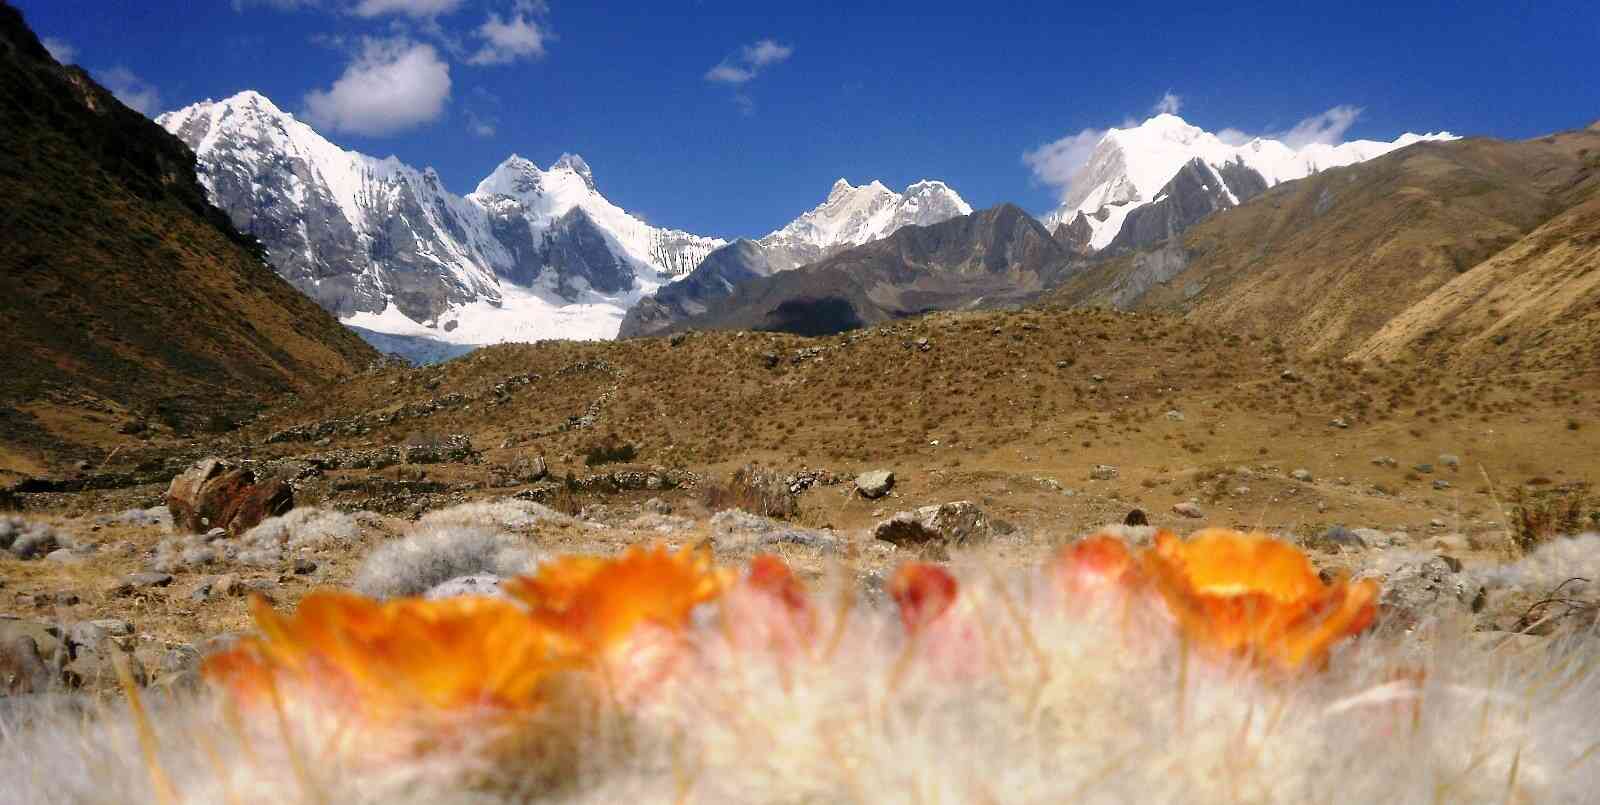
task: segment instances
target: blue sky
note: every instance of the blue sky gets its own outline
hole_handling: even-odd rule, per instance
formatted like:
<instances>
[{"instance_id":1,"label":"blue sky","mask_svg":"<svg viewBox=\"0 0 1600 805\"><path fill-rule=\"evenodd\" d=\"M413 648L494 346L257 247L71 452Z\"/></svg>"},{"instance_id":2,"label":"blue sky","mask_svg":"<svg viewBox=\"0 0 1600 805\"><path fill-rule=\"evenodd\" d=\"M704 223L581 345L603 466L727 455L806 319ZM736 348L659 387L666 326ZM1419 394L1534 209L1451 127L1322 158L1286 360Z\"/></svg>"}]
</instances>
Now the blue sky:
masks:
<instances>
[{"instance_id":1,"label":"blue sky","mask_svg":"<svg viewBox=\"0 0 1600 805\"><path fill-rule=\"evenodd\" d=\"M653 222L707 234L759 236L818 203L838 176L859 183L876 178L897 189L921 178L945 179L978 208L1010 200L1038 213L1051 208L1060 192L1024 161L1024 154L1050 142L1146 115L1170 93L1187 120L1208 129L1275 133L1335 107L1343 138L1391 138L1405 130L1524 137L1585 125L1600 115L1600 8L1593 1L1388 3L1369 10L1287 3L1217 10L1204 3L889 3L752 4L748 2L620 3L500 0L15 0L40 36L135 104L156 112L247 89L258 89L344 147L438 169L450 189L464 194L511 152L548 164L566 150L583 154L608 198Z\"/></svg>"}]
</instances>

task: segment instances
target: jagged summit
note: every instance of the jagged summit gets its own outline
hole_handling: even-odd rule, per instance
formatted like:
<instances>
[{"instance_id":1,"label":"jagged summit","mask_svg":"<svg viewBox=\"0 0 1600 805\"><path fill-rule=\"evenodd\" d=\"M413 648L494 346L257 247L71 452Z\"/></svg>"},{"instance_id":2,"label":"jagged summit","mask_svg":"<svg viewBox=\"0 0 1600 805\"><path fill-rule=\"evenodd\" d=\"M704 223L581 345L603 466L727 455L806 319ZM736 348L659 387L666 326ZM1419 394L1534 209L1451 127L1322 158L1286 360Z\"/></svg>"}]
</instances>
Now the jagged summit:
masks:
<instances>
[{"instance_id":1,"label":"jagged summit","mask_svg":"<svg viewBox=\"0 0 1600 805\"><path fill-rule=\"evenodd\" d=\"M841 177L833 184L825 201L780 229L759 239L774 270L788 270L823 258L849 247L885 237L907 225L927 225L970 213L972 209L961 196L942 181L923 180L911 185L902 193L895 192L876 179L858 187Z\"/></svg>"}]
</instances>

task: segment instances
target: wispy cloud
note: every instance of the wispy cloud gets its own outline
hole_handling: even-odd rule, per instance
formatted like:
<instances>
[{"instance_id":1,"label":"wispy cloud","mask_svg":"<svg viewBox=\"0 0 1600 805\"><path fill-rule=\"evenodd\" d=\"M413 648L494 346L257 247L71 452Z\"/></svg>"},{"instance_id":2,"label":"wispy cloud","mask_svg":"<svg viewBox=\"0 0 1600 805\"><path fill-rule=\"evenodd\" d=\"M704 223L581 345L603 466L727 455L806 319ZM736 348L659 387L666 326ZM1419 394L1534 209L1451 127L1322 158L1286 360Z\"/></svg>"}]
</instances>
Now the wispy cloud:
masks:
<instances>
[{"instance_id":1,"label":"wispy cloud","mask_svg":"<svg viewBox=\"0 0 1600 805\"><path fill-rule=\"evenodd\" d=\"M64 64L74 63L77 55L77 49L69 43L61 39L53 37L43 37L42 44L57 62Z\"/></svg>"},{"instance_id":2,"label":"wispy cloud","mask_svg":"<svg viewBox=\"0 0 1600 805\"><path fill-rule=\"evenodd\" d=\"M705 79L712 82L736 85L742 85L756 78L765 67L787 60L795 50L792 46L782 45L771 39L762 39L752 44L744 46L736 53L724 59L705 73Z\"/></svg>"},{"instance_id":3,"label":"wispy cloud","mask_svg":"<svg viewBox=\"0 0 1600 805\"><path fill-rule=\"evenodd\" d=\"M1152 114L1168 114L1175 115L1179 114L1182 104L1182 98L1169 90L1165 93L1152 108Z\"/></svg>"},{"instance_id":4,"label":"wispy cloud","mask_svg":"<svg viewBox=\"0 0 1600 805\"><path fill-rule=\"evenodd\" d=\"M1343 141L1344 136L1364 111L1361 107L1350 105L1339 105L1316 115L1304 119L1289 130L1276 137L1283 140L1286 145L1296 149L1312 144L1336 144Z\"/></svg>"},{"instance_id":5,"label":"wispy cloud","mask_svg":"<svg viewBox=\"0 0 1600 805\"><path fill-rule=\"evenodd\" d=\"M351 8L351 12L357 16L370 18L391 15L401 15L422 20L432 19L452 13L462 6L465 0L358 0Z\"/></svg>"},{"instance_id":6,"label":"wispy cloud","mask_svg":"<svg viewBox=\"0 0 1600 805\"><path fill-rule=\"evenodd\" d=\"M469 93L463 112L469 133L480 138L491 138L497 134L499 123L498 111L501 105L501 100L497 95L481 87L476 87Z\"/></svg>"},{"instance_id":7,"label":"wispy cloud","mask_svg":"<svg viewBox=\"0 0 1600 805\"><path fill-rule=\"evenodd\" d=\"M315 125L324 129L373 136L394 134L436 120L443 112L450 95L451 85L449 65L441 59L433 46L399 37L383 39L371 38L364 40L361 50L329 89L312 91L305 96L305 116Z\"/></svg>"},{"instance_id":8,"label":"wispy cloud","mask_svg":"<svg viewBox=\"0 0 1600 805\"><path fill-rule=\"evenodd\" d=\"M1063 199L1068 195L1076 176L1091 156L1095 148L1106 133L1106 129L1085 128L1077 133L1066 136L1023 153L1023 161L1031 170L1036 181L1047 186L1059 188Z\"/></svg>"},{"instance_id":9,"label":"wispy cloud","mask_svg":"<svg viewBox=\"0 0 1600 805\"><path fill-rule=\"evenodd\" d=\"M112 92L123 104L147 116L155 115L161 108L160 93L156 87L143 79L124 66L120 65L97 74L98 81Z\"/></svg>"}]
</instances>

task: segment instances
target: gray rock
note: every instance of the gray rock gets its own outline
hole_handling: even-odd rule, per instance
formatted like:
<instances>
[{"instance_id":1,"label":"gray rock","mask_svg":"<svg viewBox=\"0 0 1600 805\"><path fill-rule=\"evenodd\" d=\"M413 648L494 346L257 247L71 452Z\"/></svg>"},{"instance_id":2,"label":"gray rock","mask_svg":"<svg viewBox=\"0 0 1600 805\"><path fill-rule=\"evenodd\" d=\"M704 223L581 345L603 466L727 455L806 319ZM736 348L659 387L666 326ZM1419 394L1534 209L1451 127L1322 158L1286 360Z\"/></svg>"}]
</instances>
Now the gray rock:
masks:
<instances>
[{"instance_id":1,"label":"gray rock","mask_svg":"<svg viewBox=\"0 0 1600 805\"><path fill-rule=\"evenodd\" d=\"M1453 469L1459 468L1461 461L1457 455L1446 453L1438 455L1438 463L1443 466Z\"/></svg>"},{"instance_id":2,"label":"gray rock","mask_svg":"<svg viewBox=\"0 0 1600 805\"><path fill-rule=\"evenodd\" d=\"M837 547L838 537L831 531L799 527L783 521L733 509L718 512L710 521L714 545L720 550L743 552L764 550L779 545L798 545L830 552Z\"/></svg>"},{"instance_id":3,"label":"gray rock","mask_svg":"<svg viewBox=\"0 0 1600 805\"><path fill-rule=\"evenodd\" d=\"M990 518L972 501L958 501L939 505L924 506L913 511L901 512L878 524L874 531L874 538L902 547L918 546L927 544L960 545L973 544L987 540L994 532Z\"/></svg>"},{"instance_id":4,"label":"gray rock","mask_svg":"<svg viewBox=\"0 0 1600 805\"><path fill-rule=\"evenodd\" d=\"M1117 478L1119 474L1118 468L1112 465L1096 464L1091 469L1089 476L1091 480L1111 480Z\"/></svg>"},{"instance_id":5,"label":"gray rock","mask_svg":"<svg viewBox=\"0 0 1600 805\"><path fill-rule=\"evenodd\" d=\"M1185 416L1181 411L1175 410L1168 410L1165 415L1168 420L1179 422L1185 421Z\"/></svg>"},{"instance_id":6,"label":"gray rock","mask_svg":"<svg viewBox=\"0 0 1600 805\"><path fill-rule=\"evenodd\" d=\"M1297 481L1305 483L1310 483L1314 481L1314 476L1308 469L1294 469L1290 474L1290 477Z\"/></svg>"},{"instance_id":7,"label":"gray rock","mask_svg":"<svg viewBox=\"0 0 1600 805\"><path fill-rule=\"evenodd\" d=\"M504 597L501 587L503 580L499 575L483 573L458 577L445 581L426 591L424 597L431 600L468 596Z\"/></svg>"},{"instance_id":8,"label":"gray rock","mask_svg":"<svg viewBox=\"0 0 1600 805\"><path fill-rule=\"evenodd\" d=\"M173 575L162 572L138 572L123 577L111 590L112 595L125 595L139 590L170 585L173 580Z\"/></svg>"},{"instance_id":9,"label":"gray rock","mask_svg":"<svg viewBox=\"0 0 1600 805\"><path fill-rule=\"evenodd\" d=\"M1191 501L1184 501L1173 505L1172 510L1175 513L1188 518L1200 519L1204 517L1204 511L1195 503Z\"/></svg>"},{"instance_id":10,"label":"gray rock","mask_svg":"<svg viewBox=\"0 0 1600 805\"><path fill-rule=\"evenodd\" d=\"M881 498L891 490L895 483L895 477L893 472L888 470L874 470L859 474L856 479L856 488L863 498L872 499Z\"/></svg>"},{"instance_id":11,"label":"gray rock","mask_svg":"<svg viewBox=\"0 0 1600 805\"><path fill-rule=\"evenodd\" d=\"M1445 490L1451 488L1450 482L1444 479L1436 479L1432 481L1432 487L1436 490Z\"/></svg>"},{"instance_id":12,"label":"gray rock","mask_svg":"<svg viewBox=\"0 0 1600 805\"><path fill-rule=\"evenodd\" d=\"M1327 423L1332 427L1340 429L1346 429L1350 427L1349 421L1342 417L1337 417L1331 420Z\"/></svg>"},{"instance_id":13,"label":"gray rock","mask_svg":"<svg viewBox=\"0 0 1600 805\"><path fill-rule=\"evenodd\" d=\"M64 548L59 548L50 552L44 557L45 561L61 564L77 564L84 561L84 556L70 549Z\"/></svg>"},{"instance_id":14,"label":"gray rock","mask_svg":"<svg viewBox=\"0 0 1600 805\"><path fill-rule=\"evenodd\" d=\"M1342 525L1334 525L1325 530L1321 535L1309 541L1313 546L1325 549L1330 549L1343 547L1366 548L1367 544L1357 532Z\"/></svg>"},{"instance_id":15,"label":"gray rock","mask_svg":"<svg viewBox=\"0 0 1600 805\"><path fill-rule=\"evenodd\" d=\"M1400 566L1384 579L1380 602L1390 619L1406 627L1412 627L1428 618L1470 614L1481 610L1486 599L1484 588L1470 576L1459 573L1460 565L1448 557L1435 556Z\"/></svg>"}]
</instances>

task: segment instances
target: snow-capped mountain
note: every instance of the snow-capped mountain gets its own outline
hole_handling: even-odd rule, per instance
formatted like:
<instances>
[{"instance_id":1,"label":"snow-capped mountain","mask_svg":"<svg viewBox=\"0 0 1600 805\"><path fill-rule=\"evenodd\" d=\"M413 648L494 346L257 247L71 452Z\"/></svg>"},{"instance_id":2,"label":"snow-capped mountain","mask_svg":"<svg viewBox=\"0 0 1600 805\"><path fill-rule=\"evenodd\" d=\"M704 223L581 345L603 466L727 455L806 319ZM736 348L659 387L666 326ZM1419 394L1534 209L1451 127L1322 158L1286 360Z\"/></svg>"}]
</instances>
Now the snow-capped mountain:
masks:
<instances>
[{"instance_id":1,"label":"snow-capped mountain","mask_svg":"<svg viewBox=\"0 0 1600 805\"><path fill-rule=\"evenodd\" d=\"M689 276L641 300L625 316L618 336L626 338L663 332L680 320L704 312L718 300L733 294L738 284L819 262L850 248L889 237L908 225L929 226L972 213L970 205L942 181L924 180L912 184L902 193L894 192L876 180L857 188L842 178L835 181L825 202L758 240L738 240L711 253Z\"/></svg>"},{"instance_id":2,"label":"snow-capped mountain","mask_svg":"<svg viewBox=\"0 0 1600 805\"><path fill-rule=\"evenodd\" d=\"M1163 191L1187 166L1200 174L1190 177L1189 185L1210 189L1217 196L1210 202L1220 207L1235 206L1254 194L1252 187L1265 188L1331 168L1358 163L1420 141L1456 139L1447 132L1420 134L1407 133L1390 142L1359 140L1338 144L1312 143L1294 147L1282 141L1257 137L1241 144L1232 144L1173 115L1163 112L1132 128L1109 129L1073 178L1061 205L1041 219L1052 232L1060 225L1087 225L1091 231L1089 246L1097 250L1106 248L1119 236L1130 213L1163 198Z\"/></svg>"},{"instance_id":3,"label":"snow-capped mountain","mask_svg":"<svg viewBox=\"0 0 1600 805\"><path fill-rule=\"evenodd\" d=\"M156 121L188 144L197 153L199 175L213 200L243 230L259 237L277 271L348 324L365 332L391 335L380 346L391 348L417 338L465 346L546 337L613 338L624 311L642 295L690 271L724 240L649 225L611 203L598 191L591 169L579 156L565 155L545 170L516 155L506 160L467 197L449 193L431 169L419 171L394 158L380 159L340 148L256 92L244 92L222 101L208 101L159 116Z\"/></svg>"},{"instance_id":4,"label":"snow-capped mountain","mask_svg":"<svg viewBox=\"0 0 1600 805\"><path fill-rule=\"evenodd\" d=\"M902 193L895 192L876 180L857 188L841 177L834 183L825 202L758 240L773 270L787 270L822 259L849 247L886 237L906 225L929 225L973 212L970 205L942 181L924 180L912 184Z\"/></svg>"}]
</instances>

